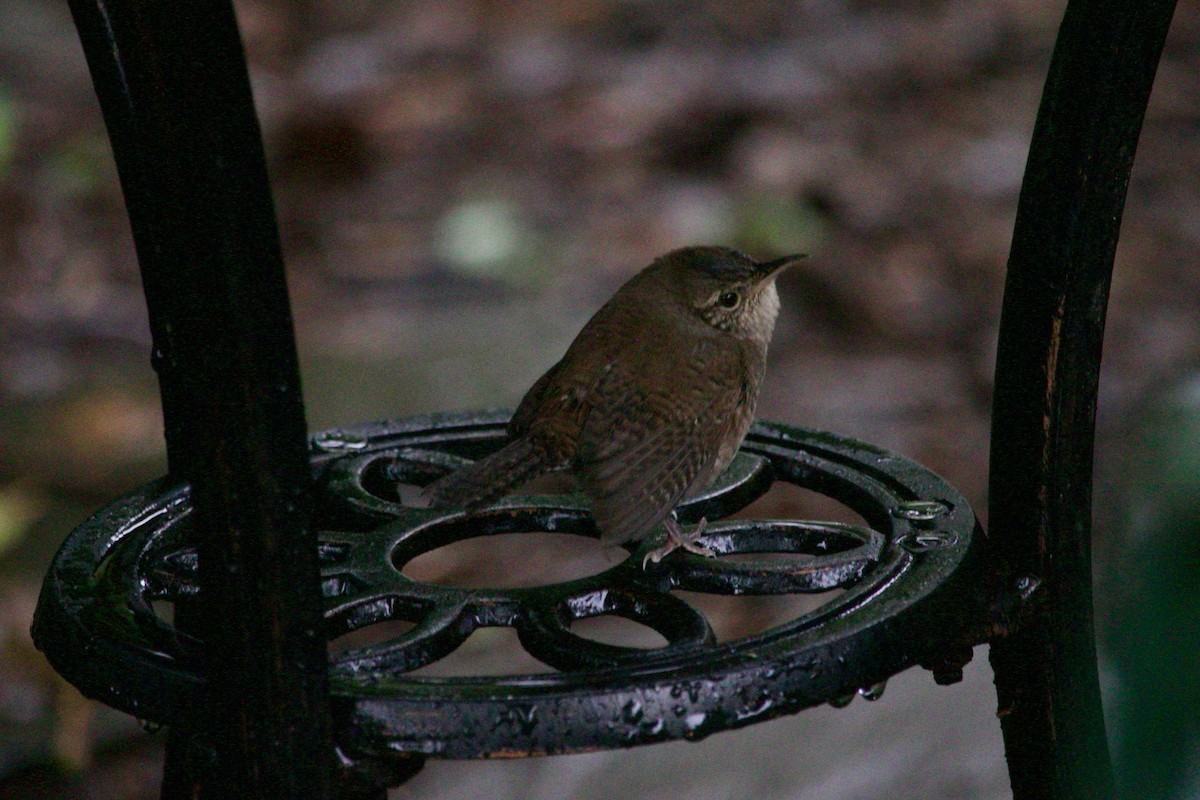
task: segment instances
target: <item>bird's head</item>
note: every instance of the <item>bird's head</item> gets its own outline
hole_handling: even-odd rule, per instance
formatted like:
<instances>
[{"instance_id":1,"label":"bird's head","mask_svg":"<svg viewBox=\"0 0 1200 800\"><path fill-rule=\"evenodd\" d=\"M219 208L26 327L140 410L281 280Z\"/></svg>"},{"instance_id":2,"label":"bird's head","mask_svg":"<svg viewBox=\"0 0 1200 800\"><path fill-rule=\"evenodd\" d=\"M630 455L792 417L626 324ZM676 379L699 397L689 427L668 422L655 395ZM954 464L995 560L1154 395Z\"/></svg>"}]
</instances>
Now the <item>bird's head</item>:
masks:
<instances>
[{"instance_id":1,"label":"bird's head","mask_svg":"<svg viewBox=\"0 0 1200 800\"><path fill-rule=\"evenodd\" d=\"M680 248L660 257L655 264L667 273L685 305L708 325L725 332L755 338L769 339L779 308L775 280L781 271L805 257L802 253L762 262L731 248L710 246Z\"/></svg>"}]
</instances>

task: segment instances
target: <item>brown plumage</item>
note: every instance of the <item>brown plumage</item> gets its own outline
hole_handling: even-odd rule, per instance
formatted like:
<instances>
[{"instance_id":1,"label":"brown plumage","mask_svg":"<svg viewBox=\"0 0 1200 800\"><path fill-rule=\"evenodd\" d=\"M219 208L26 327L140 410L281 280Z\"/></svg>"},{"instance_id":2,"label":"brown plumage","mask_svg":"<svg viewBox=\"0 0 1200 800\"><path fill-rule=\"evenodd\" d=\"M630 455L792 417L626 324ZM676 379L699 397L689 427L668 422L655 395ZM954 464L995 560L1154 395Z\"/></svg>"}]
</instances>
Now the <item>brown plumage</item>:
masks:
<instances>
[{"instance_id":1,"label":"brown plumage","mask_svg":"<svg viewBox=\"0 0 1200 800\"><path fill-rule=\"evenodd\" d=\"M668 516L680 501L704 491L730 463L751 424L779 303L774 283L778 273L801 255L760 263L737 251L720 247L692 247L669 252L631 279L587 322L562 359L527 392L507 429L513 441L499 451L429 485L425 494L434 505L475 507L491 501L544 473L571 469L591 501L594 516L606 544L644 538L656 525L665 521L674 543L701 552Z\"/></svg>"}]
</instances>

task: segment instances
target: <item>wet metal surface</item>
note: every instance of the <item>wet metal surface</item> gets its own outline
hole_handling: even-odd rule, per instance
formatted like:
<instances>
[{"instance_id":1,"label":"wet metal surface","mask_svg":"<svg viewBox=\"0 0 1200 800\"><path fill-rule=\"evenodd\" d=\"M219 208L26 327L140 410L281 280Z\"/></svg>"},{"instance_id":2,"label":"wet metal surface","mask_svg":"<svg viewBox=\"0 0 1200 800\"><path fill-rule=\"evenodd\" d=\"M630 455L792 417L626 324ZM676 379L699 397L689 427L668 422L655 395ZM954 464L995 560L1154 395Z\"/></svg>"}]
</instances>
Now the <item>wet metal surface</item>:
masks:
<instances>
[{"instance_id":1,"label":"wet metal surface","mask_svg":"<svg viewBox=\"0 0 1200 800\"><path fill-rule=\"evenodd\" d=\"M454 758L515 756L582 751L704 736L854 695L877 697L887 677L913 664L931 662L956 633L980 618L976 519L961 496L934 474L899 456L836 435L760 423L754 427L733 466L711 490L679 507L681 524L710 521L702 542L720 555L712 559L679 552L643 570L642 557L664 534L630 545L628 557L591 575L528 588L460 588L416 581L401 570L417 556L464 539L547 531L597 538L584 498L573 494L512 496L473 512L412 507L402 503L396 480L423 485L464 461L502 446L507 413L420 417L317 434L312 441L327 639L389 619L413 624L391 639L334 654L330 665L336 726L343 751L361 758L416 753ZM159 481L122 499L77 529L63 546L45 586L34 633L55 666L86 693L149 720L170 725L203 712L206 687L196 661L203 644L181 634L155 612L152 602L187 603L196 593L196 552L191 541L188 492ZM759 633L717 643L708 620L671 590L730 595L841 592L816 609ZM511 626L529 654L548 666L545 672L503 676L433 677L409 674L450 654L480 627ZM721 519L750 504L778 480L826 493L858 513L868 525L798 520ZM572 632L572 622L601 616L621 617L654 629L667 643L653 650L599 642ZM786 553L786 560L755 556Z\"/></svg>"}]
</instances>

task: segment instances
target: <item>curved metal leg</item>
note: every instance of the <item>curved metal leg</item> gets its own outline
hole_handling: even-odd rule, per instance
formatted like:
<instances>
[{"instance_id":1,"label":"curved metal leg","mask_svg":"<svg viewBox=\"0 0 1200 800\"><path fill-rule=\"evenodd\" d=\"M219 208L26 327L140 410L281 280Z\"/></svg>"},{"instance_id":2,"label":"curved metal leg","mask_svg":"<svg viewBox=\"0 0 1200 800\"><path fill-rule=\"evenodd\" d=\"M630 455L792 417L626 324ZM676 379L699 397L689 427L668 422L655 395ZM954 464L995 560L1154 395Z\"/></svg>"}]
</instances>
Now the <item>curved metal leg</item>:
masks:
<instances>
[{"instance_id":1,"label":"curved metal leg","mask_svg":"<svg viewBox=\"0 0 1200 800\"><path fill-rule=\"evenodd\" d=\"M157 0L73 0L70 4L102 107L126 199L145 288L154 343L154 364L160 376L170 475L191 485L203 591L189 620L206 643L205 670L213 701L194 726L206 735L196 775L181 771L176 738L166 791L177 796L261 798L321 798L329 796L336 769L332 742L315 536L308 528L309 484L305 422L289 305L262 145L234 11L228 0L164 3Z\"/></svg>"},{"instance_id":2,"label":"curved metal leg","mask_svg":"<svg viewBox=\"0 0 1200 800\"><path fill-rule=\"evenodd\" d=\"M1014 633L995 641L991 651L1010 775L1016 800L1039 798L1112 798L1113 784L1098 682L1093 626L1090 535L1094 421L1104 321L1111 272L1129 174L1154 75L1175 5L1174 0L1071 0L1062 23L1037 120L1019 205L1008 269L996 370L990 477L990 537L1015 579L1034 578L1041 582L1030 611Z\"/></svg>"}]
</instances>

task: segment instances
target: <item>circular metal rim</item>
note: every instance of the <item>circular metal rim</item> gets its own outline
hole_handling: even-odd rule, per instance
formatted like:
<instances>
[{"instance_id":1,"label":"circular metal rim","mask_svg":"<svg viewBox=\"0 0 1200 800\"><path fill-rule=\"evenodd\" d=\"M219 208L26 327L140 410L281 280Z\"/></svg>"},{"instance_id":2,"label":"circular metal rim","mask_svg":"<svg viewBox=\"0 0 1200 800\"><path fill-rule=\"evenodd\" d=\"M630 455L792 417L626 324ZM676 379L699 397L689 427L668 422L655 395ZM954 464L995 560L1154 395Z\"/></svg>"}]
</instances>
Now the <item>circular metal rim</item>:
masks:
<instances>
[{"instance_id":1,"label":"circular metal rim","mask_svg":"<svg viewBox=\"0 0 1200 800\"><path fill-rule=\"evenodd\" d=\"M370 758L412 753L461 758L580 752L682 738L694 739L811 707L878 682L936 653L979 613L975 592L977 523L964 498L940 478L911 461L863 443L829 433L757 423L742 448L754 453L787 446L865 472L900 498L944 503L947 510L934 521L913 521L898 512L868 520L873 527L886 527L892 556L884 574L874 574L819 611L820 623L794 632L796 620L760 634L707 648L699 660L668 658L580 672L467 679L400 678L332 670L331 685L340 744L347 752ZM87 694L140 717L169 725L193 717L204 705L204 676L172 643L168 630L146 631L131 619L109 616L95 598L113 576L97 576L102 560L122 539L188 514L188 490L159 480L133 492L89 519L68 537L46 578L34 626L35 639L59 672ZM425 434L485 439L508 419L507 412L467 415L439 415L358 426L314 436L314 470L320 471L341 456L415 443ZM949 532L948 546L923 551L898 545L917 530Z\"/></svg>"}]
</instances>

